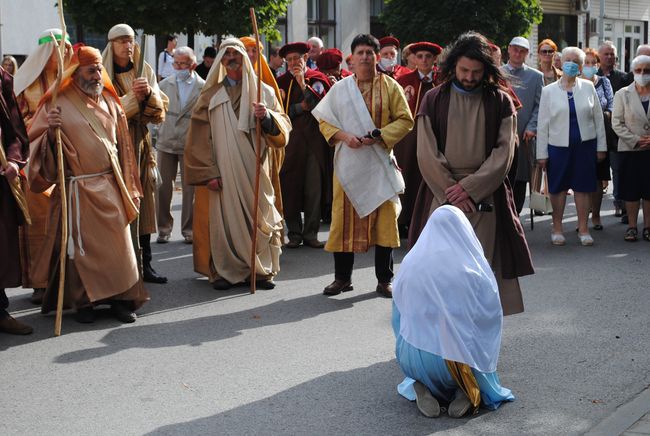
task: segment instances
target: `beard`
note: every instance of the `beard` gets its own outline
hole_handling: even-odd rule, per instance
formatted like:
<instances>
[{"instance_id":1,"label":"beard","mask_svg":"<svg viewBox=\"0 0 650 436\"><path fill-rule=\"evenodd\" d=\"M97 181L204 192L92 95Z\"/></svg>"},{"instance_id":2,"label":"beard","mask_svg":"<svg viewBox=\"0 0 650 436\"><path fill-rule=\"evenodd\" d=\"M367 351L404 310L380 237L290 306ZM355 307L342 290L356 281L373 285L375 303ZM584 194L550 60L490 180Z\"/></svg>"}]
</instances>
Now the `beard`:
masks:
<instances>
[{"instance_id":1,"label":"beard","mask_svg":"<svg viewBox=\"0 0 650 436\"><path fill-rule=\"evenodd\" d=\"M86 94L92 97L100 96L104 88L103 82L101 81L90 80L86 80L79 76L76 78L76 82L80 89Z\"/></svg>"}]
</instances>

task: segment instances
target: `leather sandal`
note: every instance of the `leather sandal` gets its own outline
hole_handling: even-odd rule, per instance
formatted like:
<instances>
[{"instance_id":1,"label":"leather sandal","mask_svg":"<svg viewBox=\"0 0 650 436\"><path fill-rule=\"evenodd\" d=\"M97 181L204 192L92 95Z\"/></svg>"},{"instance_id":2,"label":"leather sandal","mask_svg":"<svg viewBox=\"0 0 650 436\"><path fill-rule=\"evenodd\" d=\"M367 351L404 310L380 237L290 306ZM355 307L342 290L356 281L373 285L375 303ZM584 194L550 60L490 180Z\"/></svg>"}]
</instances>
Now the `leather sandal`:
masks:
<instances>
[{"instance_id":1,"label":"leather sandal","mask_svg":"<svg viewBox=\"0 0 650 436\"><path fill-rule=\"evenodd\" d=\"M638 232L636 228L628 228L625 234L624 239L625 241L630 242L636 242L638 238Z\"/></svg>"}]
</instances>

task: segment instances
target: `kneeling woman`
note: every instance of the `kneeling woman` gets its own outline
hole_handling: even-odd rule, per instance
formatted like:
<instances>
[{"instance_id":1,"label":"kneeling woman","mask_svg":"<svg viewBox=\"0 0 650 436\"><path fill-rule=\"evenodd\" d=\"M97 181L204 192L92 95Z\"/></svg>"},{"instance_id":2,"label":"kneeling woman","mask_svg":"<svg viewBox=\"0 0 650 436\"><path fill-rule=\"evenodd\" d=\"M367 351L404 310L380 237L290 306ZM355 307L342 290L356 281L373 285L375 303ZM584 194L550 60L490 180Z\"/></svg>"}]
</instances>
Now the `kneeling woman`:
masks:
<instances>
[{"instance_id":1,"label":"kneeling woman","mask_svg":"<svg viewBox=\"0 0 650 436\"><path fill-rule=\"evenodd\" d=\"M432 214L416 244L404 259L396 277L393 295L393 329L396 336L396 358L406 378L398 387L398 391L409 400L416 400L418 408L426 417L437 417L440 413L440 402L449 403L448 416L459 418L470 412L477 413L479 406L494 410L503 402L515 400L511 391L501 386L496 370L500 346L503 317L496 280L470 223L460 210L452 206L442 206Z\"/></svg>"}]
</instances>

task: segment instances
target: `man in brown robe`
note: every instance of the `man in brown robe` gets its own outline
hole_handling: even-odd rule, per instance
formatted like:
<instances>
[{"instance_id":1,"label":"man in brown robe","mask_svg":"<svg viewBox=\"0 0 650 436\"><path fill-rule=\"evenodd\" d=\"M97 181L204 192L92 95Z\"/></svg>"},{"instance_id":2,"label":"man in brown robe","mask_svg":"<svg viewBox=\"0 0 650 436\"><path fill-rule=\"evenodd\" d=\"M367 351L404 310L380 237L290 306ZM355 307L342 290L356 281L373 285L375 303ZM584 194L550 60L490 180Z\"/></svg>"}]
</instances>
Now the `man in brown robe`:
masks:
<instances>
[{"instance_id":1,"label":"man in brown robe","mask_svg":"<svg viewBox=\"0 0 650 436\"><path fill-rule=\"evenodd\" d=\"M243 44L239 39L230 38L223 41L193 112L184 152L185 175L189 184L206 187L207 207L202 216L195 209L195 220L207 218L209 250L195 250L195 269L208 276L215 290L225 290L250 278L254 269L258 289L271 289L276 286L272 279L279 271L279 259L281 252L282 218L275 205L273 185L271 179L271 158L268 147L282 148L286 146L291 128L290 122L272 88L262 82L261 101L257 101L257 79ZM260 171L255 265L251 265L254 200L256 172L256 137L257 119L261 125L260 146ZM195 240L195 246L205 242Z\"/></svg>"},{"instance_id":2,"label":"man in brown robe","mask_svg":"<svg viewBox=\"0 0 650 436\"><path fill-rule=\"evenodd\" d=\"M0 332L12 334L29 334L33 331L31 327L11 317L7 311L9 302L4 288L16 287L21 285L21 270L19 250L19 225L23 224L24 218L23 214L19 208L10 186L19 176L19 170L25 165L29 146L24 124L20 114L14 93L12 76L0 67L0 140L3 153L6 160L6 165L0 167Z\"/></svg>"},{"instance_id":3,"label":"man in brown robe","mask_svg":"<svg viewBox=\"0 0 650 436\"><path fill-rule=\"evenodd\" d=\"M296 42L284 45L279 53L287 61L287 72L278 78L277 82L283 96L283 105L285 113L290 117L293 128L289 140L283 165L280 174L285 220L288 231L288 248L297 248L302 244L315 248L321 248L325 245L318 239L322 207L331 202L331 172L329 164L329 147L319 130L318 123L310 112L322 98L330 87L329 79L323 74L315 70L307 68L309 46L305 43ZM301 215L304 211L304 220Z\"/></svg>"},{"instance_id":4,"label":"man in brown robe","mask_svg":"<svg viewBox=\"0 0 650 436\"><path fill-rule=\"evenodd\" d=\"M38 193L56 183L58 178L55 131L60 128L64 155L68 209L68 223L61 223L60 192L58 185L53 191L49 230L45 245L51 259L51 279L43 301L42 312L46 313L54 309L58 290L58 270L60 250L60 231L62 225L68 226L67 257L65 279L64 307L77 309L75 319L86 324L94 321L93 306L106 303L111 305L114 316L122 322L134 322L136 318L134 311L148 300L148 293L143 288L128 225L137 217L141 189L125 116L118 97L103 68L99 50L89 47L81 47L73 57L70 66L64 73L56 107L51 107L51 91L45 95L35 116L29 133L32 147L28 169L30 189Z\"/></svg>"},{"instance_id":5,"label":"man in brown robe","mask_svg":"<svg viewBox=\"0 0 650 436\"><path fill-rule=\"evenodd\" d=\"M409 245L413 246L431 213L442 204L452 204L465 212L474 229L497 279L504 316L524 311L518 277L533 273L532 262L521 224L518 219L507 176L514 156L516 140L516 112L511 99L500 87L503 77L493 58L487 40L483 36L473 32L462 34L451 46L442 66L441 77L443 83L425 96L417 116L417 156L423 179L411 224Z\"/></svg>"},{"instance_id":6,"label":"man in brown robe","mask_svg":"<svg viewBox=\"0 0 650 436\"><path fill-rule=\"evenodd\" d=\"M35 289L30 299L33 304L40 305L47 285L50 260L42 248L47 236L48 226L48 218L50 214L50 190L40 193L34 193L25 185L25 194L29 209L31 220L31 225L21 227L21 260L23 271L22 287ZM42 32L38 40L38 45L28 57L15 75L14 90L28 132L33 118L42 97L56 80L57 68L57 44L62 40L62 33L60 29L48 29ZM66 39L66 54L64 58L64 68L68 66L72 53L72 47ZM52 38L53 34L56 42Z\"/></svg>"},{"instance_id":7,"label":"man in brown robe","mask_svg":"<svg viewBox=\"0 0 650 436\"><path fill-rule=\"evenodd\" d=\"M419 42L410 45L412 51L415 55L417 67L414 71L401 75L397 80L404 90L413 117L415 117L425 94L434 87L436 76L434 68L436 59L442 50L439 45L429 42ZM398 219L400 237L405 239L408 235L408 228L410 224L417 194L422 178L417 161L417 128L413 128L394 148L394 153L405 180L405 192L400 197L403 206Z\"/></svg>"},{"instance_id":8,"label":"man in brown robe","mask_svg":"<svg viewBox=\"0 0 650 436\"><path fill-rule=\"evenodd\" d=\"M128 120L129 131L134 149L144 195L140 209L137 227L132 230L139 235L138 240L141 251L141 262L144 281L154 283L167 283L167 278L159 275L151 266L152 256L150 241L152 233L157 233L155 198L158 171L154 150L147 124L159 124L163 122L169 103L167 96L159 90L154 69L148 63L141 61L140 47L135 43L135 34L132 28L125 24L117 24L108 32L108 45L103 53L103 64L120 97L121 103Z\"/></svg>"}]
</instances>

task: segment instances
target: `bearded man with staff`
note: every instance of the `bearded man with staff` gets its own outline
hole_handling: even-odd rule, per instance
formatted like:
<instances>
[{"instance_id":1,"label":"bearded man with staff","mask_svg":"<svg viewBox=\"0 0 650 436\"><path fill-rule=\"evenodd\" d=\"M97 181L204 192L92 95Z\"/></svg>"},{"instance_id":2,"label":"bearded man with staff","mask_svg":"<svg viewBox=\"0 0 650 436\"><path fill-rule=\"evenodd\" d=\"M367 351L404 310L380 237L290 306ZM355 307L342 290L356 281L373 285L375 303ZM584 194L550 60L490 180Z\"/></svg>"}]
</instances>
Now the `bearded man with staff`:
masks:
<instances>
[{"instance_id":1,"label":"bearded man with staff","mask_svg":"<svg viewBox=\"0 0 650 436\"><path fill-rule=\"evenodd\" d=\"M148 294L143 288L131 239L129 225L137 216L142 193L125 114L117 94L103 67L101 53L92 47L81 47L73 56L70 65L63 74L56 107L51 104L52 88L43 98L33 120L29 135L32 146L28 168L29 186L34 192L41 192L57 182L58 175L55 130L60 129L65 166L66 190L68 194L68 221L61 223L60 189L58 184L53 191L48 233L44 246L50 258L53 271L43 301L42 312L46 313L55 308L58 278L59 234L63 225L68 229L65 278L64 308L76 308L76 320L86 324L94 321L93 308L99 304L110 304L115 317L122 322L133 322L136 318L134 311L148 300Z\"/></svg>"},{"instance_id":2,"label":"bearded man with staff","mask_svg":"<svg viewBox=\"0 0 650 436\"><path fill-rule=\"evenodd\" d=\"M185 172L189 184L207 187L208 195L207 217L209 229L209 251L195 251L195 269L208 277L215 290L225 290L251 277L252 234L257 234L254 274L258 289L272 289L275 285L272 279L279 271L282 237L282 218L275 205L275 196L270 171L270 147L279 148L285 147L288 141L291 124L272 88L262 82L261 101L255 101L257 90L257 79L243 43L239 39L229 38L222 43L193 112L184 154ZM253 219L256 166L255 128L258 118L261 122L261 168L256 232L253 227Z\"/></svg>"}]
</instances>

